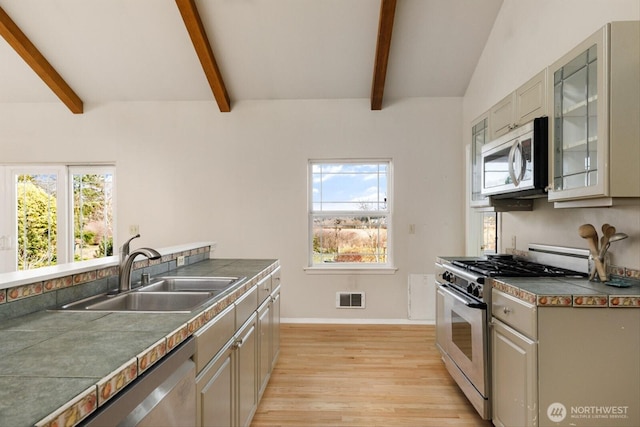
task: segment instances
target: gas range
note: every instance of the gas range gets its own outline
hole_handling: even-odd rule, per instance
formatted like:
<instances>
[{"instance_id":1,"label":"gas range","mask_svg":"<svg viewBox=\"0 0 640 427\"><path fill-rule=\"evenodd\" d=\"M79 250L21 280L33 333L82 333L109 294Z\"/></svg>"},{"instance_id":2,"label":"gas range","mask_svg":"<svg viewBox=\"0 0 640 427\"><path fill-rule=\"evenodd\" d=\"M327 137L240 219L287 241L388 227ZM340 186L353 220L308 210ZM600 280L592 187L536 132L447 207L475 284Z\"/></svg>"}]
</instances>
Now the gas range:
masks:
<instances>
[{"instance_id":1,"label":"gas range","mask_svg":"<svg viewBox=\"0 0 640 427\"><path fill-rule=\"evenodd\" d=\"M483 419L491 419L491 391L490 378L491 352L489 346L489 326L491 319L491 300L490 277L545 277L549 278L576 277L587 277L589 269L589 251L585 249L568 248L543 245L531 244L526 257L517 257L509 255L499 255L483 257L438 257L435 267L436 277L436 343L448 371Z\"/></svg>"},{"instance_id":2,"label":"gas range","mask_svg":"<svg viewBox=\"0 0 640 427\"><path fill-rule=\"evenodd\" d=\"M436 274L439 280L448 284L457 290L484 303L490 303L490 293L485 288L486 278L523 277L572 278L583 278L588 276L589 264L589 252L585 249L570 248L537 244L530 244L527 258L501 254L482 257L439 257L436 266Z\"/></svg>"}]
</instances>

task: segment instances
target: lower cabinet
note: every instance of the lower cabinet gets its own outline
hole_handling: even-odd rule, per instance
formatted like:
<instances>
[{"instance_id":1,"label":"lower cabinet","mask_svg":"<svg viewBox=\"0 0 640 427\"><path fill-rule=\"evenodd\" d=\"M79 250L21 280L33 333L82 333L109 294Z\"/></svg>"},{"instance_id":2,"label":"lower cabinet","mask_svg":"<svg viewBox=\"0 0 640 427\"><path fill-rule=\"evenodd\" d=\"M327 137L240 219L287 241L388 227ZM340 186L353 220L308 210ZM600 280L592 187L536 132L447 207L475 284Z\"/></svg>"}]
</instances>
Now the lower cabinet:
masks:
<instances>
[{"instance_id":1,"label":"lower cabinet","mask_svg":"<svg viewBox=\"0 0 640 427\"><path fill-rule=\"evenodd\" d=\"M280 350L280 290L278 269L271 276L277 275L277 280L266 297L260 296L259 287L254 287L237 300L233 306L224 311L203 328L202 334L196 335L197 349L195 358L200 369L196 379L197 403L197 427L245 427L250 425L261 397L268 383L272 369L275 365ZM230 333L229 320L235 317L236 331ZM220 351L211 352L213 342ZM226 341L223 345L219 344L222 335ZM258 308L259 297L265 299ZM270 282L273 277L266 277Z\"/></svg>"},{"instance_id":2,"label":"lower cabinet","mask_svg":"<svg viewBox=\"0 0 640 427\"><path fill-rule=\"evenodd\" d=\"M205 426L228 427L234 425L233 401L234 379L232 358L234 341L230 340L225 346L198 377L196 380L197 402L197 426Z\"/></svg>"},{"instance_id":3,"label":"lower cabinet","mask_svg":"<svg viewBox=\"0 0 640 427\"><path fill-rule=\"evenodd\" d=\"M537 411L537 386L536 343L498 320L494 319L492 323L492 344L493 364L492 368L493 384L492 398L493 402L493 424L500 427L517 426L528 427L536 425Z\"/></svg>"},{"instance_id":4,"label":"lower cabinet","mask_svg":"<svg viewBox=\"0 0 640 427\"><path fill-rule=\"evenodd\" d=\"M254 313L249 319L225 345L196 378L198 426L211 427L249 426L258 404L257 391L257 374L256 370L257 342L256 331L257 317Z\"/></svg>"},{"instance_id":5,"label":"lower cabinet","mask_svg":"<svg viewBox=\"0 0 640 427\"><path fill-rule=\"evenodd\" d=\"M280 323L280 288L279 286L273 290L269 298L265 300L258 310L258 329L259 351L258 367L259 383L259 398L261 398L270 378L270 375L276 363L280 348L280 337L279 333Z\"/></svg>"}]
</instances>

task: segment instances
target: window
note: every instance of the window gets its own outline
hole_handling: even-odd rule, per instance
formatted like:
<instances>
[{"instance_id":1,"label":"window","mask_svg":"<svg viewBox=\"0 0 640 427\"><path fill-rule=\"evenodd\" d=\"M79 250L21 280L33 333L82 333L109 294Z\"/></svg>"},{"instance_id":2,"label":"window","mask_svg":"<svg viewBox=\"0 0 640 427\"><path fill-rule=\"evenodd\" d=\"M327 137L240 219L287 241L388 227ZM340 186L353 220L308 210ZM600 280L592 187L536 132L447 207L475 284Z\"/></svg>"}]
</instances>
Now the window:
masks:
<instances>
[{"instance_id":1,"label":"window","mask_svg":"<svg viewBox=\"0 0 640 427\"><path fill-rule=\"evenodd\" d=\"M391 161L386 160L356 160L352 161L309 161L309 225L310 233L309 266L316 267L357 266L390 267L392 258L390 250L391 222L390 194L392 175Z\"/></svg>"},{"instance_id":2,"label":"window","mask_svg":"<svg viewBox=\"0 0 640 427\"><path fill-rule=\"evenodd\" d=\"M34 269L69 262L105 257L113 254L114 206L114 167L81 166L0 166L0 173L3 183L0 187L0 198L3 202L0 220L0 272Z\"/></svg>"}]
</instances>

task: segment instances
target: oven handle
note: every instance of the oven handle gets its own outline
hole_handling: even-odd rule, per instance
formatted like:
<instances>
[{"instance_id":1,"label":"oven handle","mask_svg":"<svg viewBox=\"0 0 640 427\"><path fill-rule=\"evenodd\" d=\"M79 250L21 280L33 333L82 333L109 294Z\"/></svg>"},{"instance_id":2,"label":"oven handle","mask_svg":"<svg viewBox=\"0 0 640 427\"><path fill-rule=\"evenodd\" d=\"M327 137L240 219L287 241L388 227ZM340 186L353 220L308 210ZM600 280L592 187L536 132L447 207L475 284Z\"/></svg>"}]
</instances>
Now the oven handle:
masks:
<instances>
[{"instance_id":1,"label":"oven handle","mask_svg":"<svg viewBox=\"0 0 640 427\"><path fill-rule=\"evenodd\" d=\"M440 283L438 282L442 291L454 298L466 306L473 309L487 310L487 304L483 302L479 302L468 298L462 294L454 288L447 284Z\"/></svg>"}]
</instances>

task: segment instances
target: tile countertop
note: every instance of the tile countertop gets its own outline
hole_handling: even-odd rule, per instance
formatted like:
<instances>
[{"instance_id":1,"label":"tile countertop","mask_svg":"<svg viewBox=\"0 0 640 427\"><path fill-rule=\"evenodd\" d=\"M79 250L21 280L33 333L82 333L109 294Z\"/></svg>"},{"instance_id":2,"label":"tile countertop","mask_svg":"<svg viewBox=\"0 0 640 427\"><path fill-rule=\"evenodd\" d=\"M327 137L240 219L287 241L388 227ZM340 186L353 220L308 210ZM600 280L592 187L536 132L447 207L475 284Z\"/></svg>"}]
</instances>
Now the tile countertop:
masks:
<instances>
[{"instance_id":1,"label":"tile countertop","mask_svg":"<svg viewBox=\"0 0 640 427\"><path fill-rule=\"evenodd\" d=\"M622 307L632 307L640 309L640 283L636 281L626 282L631 285L627 287L610 286L599 282L591 282L586 279L564 278L490 278L491 287L538 306L581 307L615 308Z\"/></svg>"},{"instance_id":2,"label":"tile countertop","mask_svg":"<svg viewBox=\"0 0 640 427\"><path fill-rule=\"evenodd\" d=\"M255 260L211 259L171 271L168 275L214 276L247 276L246 281L220 296L207 305L189 313L125 313L44 311L3 322L0 329L0 426L15 427L39 425L73 425L95 410L169 351L190 336L277 266L277 260Z\"/></svg>"}]
</instances>

